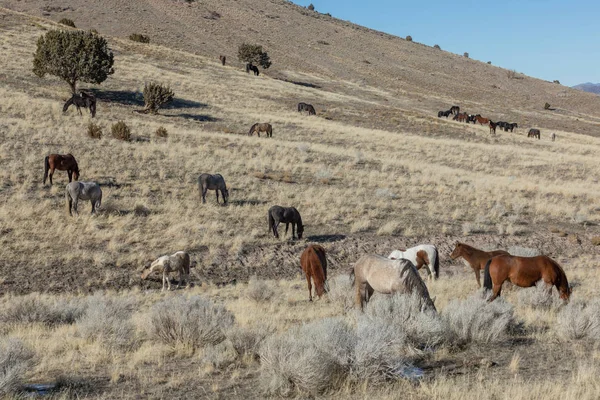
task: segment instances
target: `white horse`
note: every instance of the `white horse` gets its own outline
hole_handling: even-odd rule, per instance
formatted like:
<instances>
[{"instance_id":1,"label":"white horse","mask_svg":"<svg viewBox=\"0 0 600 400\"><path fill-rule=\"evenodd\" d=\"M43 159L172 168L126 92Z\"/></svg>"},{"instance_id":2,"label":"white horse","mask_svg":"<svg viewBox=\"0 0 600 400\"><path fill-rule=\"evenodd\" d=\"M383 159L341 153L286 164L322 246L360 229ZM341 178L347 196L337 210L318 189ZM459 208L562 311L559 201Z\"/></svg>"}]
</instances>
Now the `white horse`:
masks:
<instances>
[{"instance_id":1,"label":"white horse","mask_svg":"<svg viewBox=\"0 0 600 400\"><path fill-rule=\"evenodd\" d=\"M430 279L432 278L437 279L439 276L439 262L438 251L435 245L423 244L402 251L400 250L395 250L390 253L388 257L390 259L406 259L411 261L415 266L417 270L420 270L423 265L427 265L427 272Z\"/></svg>"},{"instance_id":2,"label":"white horse","mask_svg":"<svg viewBox=\"0 0 600 400\"><path fill-rule=\"evenodd\" d=\"M167 290L171 290L170 280L168 278L168 274L172 272L179 272L179 279L176 288L179 288L184 279L187 283L186 287L188 287L190 283L189 275L190 273L190 258L189 254L183 251L179 251L171 255L162 256L152 262L150 266L145 268L140 278L143 280L147 279L150 274L155 271L162 272L163 280L162 292L165 290L165 284L167 284Z\"/></svg>"},{"instance_id":3,"label":"white horse","mask_svg":"<svg viewBox=\"0 0 600 400\"><path fill-rule=\"evenodd\" d=\"M81 182L73 181L66 185L66 196L68 204L69 214L72 215L72 209L78 215L78 211L77 209L79 200L90 200L92 207L91 213L93 214L97 208L101 207L102 195L102 191L99 185L94 182Z\"/></svg>"}]
</instances>

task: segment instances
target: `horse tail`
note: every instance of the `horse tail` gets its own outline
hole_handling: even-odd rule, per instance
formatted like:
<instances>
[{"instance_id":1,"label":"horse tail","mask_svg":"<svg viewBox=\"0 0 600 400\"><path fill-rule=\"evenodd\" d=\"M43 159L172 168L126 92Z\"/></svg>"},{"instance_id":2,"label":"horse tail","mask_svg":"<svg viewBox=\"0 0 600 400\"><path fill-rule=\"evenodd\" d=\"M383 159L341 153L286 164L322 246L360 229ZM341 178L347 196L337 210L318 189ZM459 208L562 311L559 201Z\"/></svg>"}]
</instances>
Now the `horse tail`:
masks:
<instances>
[{"instance_id":1,"label":"horse tail","mask_svg":"<svg viewBox=\"0 0 600 400\"><path fill-rule=\"evenodd\" d=\"M490 265L492 261L491 257L487 262L485 266L484 273L484 282L483 284L485 289L490 290L492 289L492 281L490 271Z\"/></svg>"},{"instance_id":2,"label":"horse tail","mask_svg":"<svg viewBox=\"0 0 600 400\"><path fill-rule=\"evenodd\" d=\"M45 184L48 177L48 172L50 167L49 162L49 156L46 156L44 160L44 171L43 184Z\"/></svg>"},{"instance_id":3,"label":"horse tail","mask_svg":"<svg viewBox=\"0 0 600 400\"><path fill-rule=\"evenodd\" d=\"M355 283L355 273L354 268L352 268L349 275L350 280L351 284L351 287L354 287Z\"/></svg>"},{"instance_id":4,"label":"horse tail","mask_svg":"<svg viewBox=\"0 0 600 400\"><path fill-rule=\"evenodd\" d=\"M434 256L435 260L433 261L434 267L435 279L439 278L439 254L437 248L435 248L434 251Z\"/></svg>"}]
</instances>

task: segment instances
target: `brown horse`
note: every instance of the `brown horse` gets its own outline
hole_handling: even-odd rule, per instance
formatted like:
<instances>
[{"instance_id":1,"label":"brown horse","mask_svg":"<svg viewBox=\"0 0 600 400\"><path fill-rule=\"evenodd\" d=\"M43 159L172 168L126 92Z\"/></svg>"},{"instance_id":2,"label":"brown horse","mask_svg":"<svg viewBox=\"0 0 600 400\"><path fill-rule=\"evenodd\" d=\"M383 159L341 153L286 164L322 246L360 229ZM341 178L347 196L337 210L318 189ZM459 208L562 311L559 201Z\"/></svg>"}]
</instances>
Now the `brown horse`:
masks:
<instances>
[{"instance_id":1,"label":"brown horse","mask_svg":"<svg viewBox=\"0 0 600 400\"><path fill-rule=\"evenodd\" d=\"M490 120L489 122L490 134L494 133L493 134L495 135L496 134L496 130L497 124Z\"/></svg>"},{"instance_id":2,"label":"brown horse","mask_svg":"<svg viewBox=\"0 0 600 400\"><path fill-rule=\"evenodd\" d=\"M549 288L555 285L560 294L561 299L568 301L571 293L567 278L563 269L558 263L547 256L526 257L522 257L507 255L500 255L494 257L487 261L484 273L484 287L489 290L493 290L493 296L487 301L492 301L500 295L503 283L507 280L516 285L522 287L534 287L539 280L543 280Z\"/></svg>"},{"instance_id":3,"label":"brown horse","mask_svg":"<svg viewBox=\"0 0 600 400\"><path fill-rule=\"evenodd\" d=\"M527 136L528 138L531 137L539 139L541 138L541 134L539 129L531 128L533 129L530 129Z\"/></svg>"},{"instance_id":4,"label":"brown horse","mask_svg":"<svg viewBox=\"0 0 600 400\"><path fill-rule=\"evenodd\" d=\"M468 122L468 118L469 118L467 113L466 112L464 113L459 113L454 116L456 117L453 117L453 120L461 122Z\"/></svg>"},{"instance_id":5,"label":"brown horse","mask_svg":"<svg viewBox=\"0 0 600 400\"><path fill-rule=\"evenodd\" d=\"M479 116L475 116L473 119L474 123L478 123L482 125L486 125L489 124L490 120L487 118L486 118Z\"/></svg>"},{"instance_id":6,"label":"brown horse","mask_svg":"<svg viewBox=\"0 0 600 400\"><path fill-rule=\"evenodd\" d=\"M56 169L64 171L66 170L68 174L69 182L71 182L73 178L77 181L80 175L78 165L73 155L69 154L64 155L58 154L51 154L46 156L44 160L44 171L43 184L45 184L48 177L51 185L53 184L52 177L55 170Z\"/></svg>"},{"instance_id":7,"label":"brown horse","mask_svg":"<svg viewBox=\"0 0 600 400\"><path fill-rule=\"evenodd\" d=\"M225 66L226 62L226 56L222 55L220 55L219 58L223 66Z\"/></svg>"},{"instance_id":8,"label":"brown horse","mask_svg":"<svg viewBox=\"0 0 600 400\"><path fill-rule=\"evenodd\" d=\"M304 251L301 256L300 263L306 277L309 293L309 301L312 301L312 292L311 277L315 287L316 295L320 298L326 291L325 283L327 279L327 261L324 248L319 245L309 245Z\"/></svg>"},{"instance_id":9,"label":"brown horse","mask_svg":"<svg viewBox=\"0 0 600 400\"><path fill-rule=\"evenodd\" d=\"M267 123L255 123L250 129L248 135L251 136L256 132L259 138L260 136L260 132L265 132L267 137L272 137L272 131L273 129L271 124Z\"/></svg>"},{"instance_id":10,"label":"brown horse","mask_svg":"<svg viewBox=\"0 0 600 400\"><path fill-rule=\"evenodd\" d=\"M496 250L487 252L475 248L464 243L456 242L455 248L450 256L453 260L461 257L470 265L474 272L479 287L481 287L480 278L480 270L484 269L487 261L491 258L498 255L509 255L509 253L503 250Z\"/></svg>"}]
</instances>

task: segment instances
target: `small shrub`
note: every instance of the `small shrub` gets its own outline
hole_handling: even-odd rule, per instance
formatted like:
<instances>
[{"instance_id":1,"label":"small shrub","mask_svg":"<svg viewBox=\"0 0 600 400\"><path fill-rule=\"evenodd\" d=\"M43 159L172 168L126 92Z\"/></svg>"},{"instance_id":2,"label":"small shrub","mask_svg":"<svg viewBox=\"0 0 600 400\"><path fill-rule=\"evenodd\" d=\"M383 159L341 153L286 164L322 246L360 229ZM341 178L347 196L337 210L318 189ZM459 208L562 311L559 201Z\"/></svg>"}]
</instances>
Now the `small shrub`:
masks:
<instances>
[{"instance_id":1,"label":"small shrub","mask_svg":"<svg viewBox=\"0 0 600 400\"><path fill-rule=\"evenodd\" d=\"M246 63L251 63L260 65L263 69L268 69L272 64L267 52L263 51L263 46L244 43L239 46L238 51L238 58L241 62Z\"/></svg>"},{"instance_id":2,"label":"small shrub","mask_svg":"<svg viewBox=\"0 0 600 400\"><path fill-rule=\"evenodd\" d=\"M551 106L547 101L544 106L545 111L546 110L549 110Z\"/></svg>"},{"instance_id":3,"label":"small shrub","mask_svg":"<svg viewBox=\"0 0 600 400\"><path fill-rule=\"evenodd\" d=\"M76 28L76 26L73 20L66 18L64 18L59 21L59 24L61 24L65 26L70 26L68 27Z\"/></svg>"},{"instance_id":4,"label":"small shrub","mask_svg":"<svg viewBox=\"0 0 600 400\"><path fill-rule=\"evenodd\" d=\"M579 301L572 301L561 310L557 317L557 330L558 336L564 340L591 339L596 340L600 339L600 299L595 299L588 304Z\"/></svg>"},{"instance_id":5,"label":"small shrub","mask_svg":"<svg viewBox=\"0 0 600 400\"><path fill-rule=\"evenodd\" d=\"M563 303L559 296L558 291L553 287L548 288L544 282L540 280L535 287L522 289L518 293L518 299L520 303L535 309L549 310L558 309Z\"/></svg>"},{"instance_id":6,"label":"small shrub","mask_svg":"<svg viewBox=\"0 0 600 400\"><path fill-rule=\"evenodd\" d=\"M164 86L160 84L153 83L145 84L143 95L145 106L145 112L156 113L158 112L159 108L173 100L174 94L168 86Z\"/></svg>"},{"instance_id":7,"label":"small shrub","mask_svg":"<svg viewBox=\"0 0 600 400\"><path fill-rule=\"evenodd\" d=\"M0 343L0 396L5 397L14 394L20 390L26 375L32 368L34 353L27 349L20 340L14 339L3 339Z\"/></svg>"},{"instance_id":8,"label":"small shrub","mask_svg":"<svg viewBox=\"0 0 600 400\"><path fill-rule=\"evenodd\" d=\"M490 61L488 61L487 64L490 65L493 63Z\"/></svg>"},{"instance_id":9,"label":"small shrub","mask_svg":"<svg viewBox=\"0 0 600 400\"><path fill-rule=\"evenodd\" d=\"M311 11L314 11L315 9L314 5L311 3L311 5L310 3L308 7L307 5L307 9Z\"/></svg>"},{"instance_id":10,"label":"small shrub","mask_svg":"<svg viewBox=\"0 0 600 400\"><path fill-rule=\"evenodd\" d=\"M433 47L436 49L441 50L441 47L437 44L436 43Z\"/></svg>"},{"instance_id":11,"label":"small shrub","mask_svg":"<svg viewBox=\"0 0 600 400\"><path fill-rule=\"evenodd\" d=\"M408 35L407 37L406 35L406 41L412 42L413 41L412 36Z\"/></svg>"},{"instance_id":12,"label":"small shrub","mask_svg":"<svg viewBox=\"0 0 600 400\"><path fill-rule=\"evenodd\" d=\"M259 350L261 345L268 336L272 335L275 331L274 327L267 323L263 323L255 327L245 328L247 327L240 327L235 325L225 333L228 339L229 339L237 353L242 356L246 354L250 355L254 358L259 358Z\"/></svg>"},{"instance_id":13,"label":"small shrub","mask_svg":"<svg viewBox=\"0 0 600 400\"><path fill-rule=\"evenodd\" d=\"M558 84L560 84L560 81L558 80L554 80L553 83Z\"/></svg>"},{"instance_id":14,"label":"small shrub","mask_svg":"<svg viewBox=\"0 0 600 400\"><path fill-rule=\"evenodd\" d=\"M72 324L84 315L86 308L86 304L76 299L68 301L62 299L58 299L45 295L33 293L28 295L15 297L6 297L0 309L0 322L4 324L23 324L40 323L49 326L55 326L61 324Z\"/></svg>"},{"instance_id":15,"label":"small shrub","mask_svg":"<svg viewBox=\"0 0 600 400\"><path fill-rule=\"evenodd\" d=\"M102 137L102 130L100 126L92 122L89 122L87 129L88 136L93 139L101 139Z\"/></svg>"},{"instance_id":16,"label":"small shrub","mask_svg":"<svg viewBox=\"0 0 600 400\"><path fill-rule=\"evenodd\" d=\"M466 58L469 58L469 54L470 53L466 52L462 55Z\"/></svg>"},{"instance_id":17,"label":"small shrub","mask_svg":"<svg viewBox=\"0 0 600 400\"><path fill-rule=\"evenodd\" d=\"M513 256L526 257L533 257L537 256L542 255L542 253L539 249L523 247L519 246L510 246L507 251Z\"/></svg>"},{"instance_id":18,"label":"small shrub","mask_svg":"<svg viewBox=\"0 0 600 400\"><path fill-rule=\"evenodd\" d=\"M442 317L446 323L450 333L454 336L453 340L459 344L465 344L473 342L478 343L491 343L503 341L510 330L515 327L514 311L512 306L501 298L497 298L495 301L488 303L486 298L477 293L464 300L454 300L449 303L444 310Z\"/></svg>"},{"instance_id":19,"label":"small shrub","mask_svg":"<svg viewBox=\"0 0 600 400\"><path fill-rule=\"evenodd\" d=\"M129 37L130 40L141 43L150 43L150 38L147 36L142 34L136 33L132 33Z\"/></svg>"},{"instance_id":20,"label":"small shrub","mask_svg":"<svg viewBox=\"0 0 600 400\"><path fill-rule=\"evenodd\" d=\"M131 133L130 129L124 121L118 121L118 122L112 125L111 128L111 133L114 138L125 141L130 141L131 139Z\"/></svg>"},{"instance_id":21,"label":"small shrub","mask_svg":"<svg viewBox=\"0 0 600 400\"><path fill-rule=\"evenodd\" d=\"M600 236L595 236L591 238L591 243L595 246L600 246Z\"/></svg>"},{"instance_id":22,"label":"small shrub","mask_svg":"<svg viewBox=\"0 0 600 400\"><path fill-rule=\"evenodd\" d=\"M515 79L517 78L517 74L515 70L507 70L506 73L508 78L511 79Z\"/></svg>"},{"instance_id":23,"label":"small shrub","mask_svg":"<svg viewBox=\"0 0 600 400\"><path fill-rule=\"evenodd\" d=\"M264 281L260 281L254 276L249 279L248 286L246 293L246 297L256 302L264 302L268 301L272 298L274 294L274 290Z\"/></svg>"},{"instance_id":24,"label":"small shrub","mask_svg":"<svg viewBox=\"0 0 600 400\"><path fill-rule=\"evenodd\" d=\"M354 308L354 302L355 288L352 287L349 275L339 275L328 279L327 283L329 287L328 296L329 301L339 306L344 314Z\"/></svg>"},{"instance_id":25,"label":"small shrub","mask_svg":"<svg viewBox=\"0 0 600 400\"><path fill-rule=\"evenodd\" d=\"M171 345L181 344L190 348L194 349L208 345L215 345L220 343L226 338L225 333L234 323L234 316L223 307L214 304L210 301L198 296L185 297L181 296L173 296L155 304L149 312L145 325L145 329L150 338Z\"/></svg>"},{"instance_id":26,"label":"small shrub","mask_svg":"<svg viewBox=\"0 0 600 400\"><path fill-rule=\"evenodd\" d=\"M160 126L155 132L155 136L161 138L167 138L168 136L168 132L165 127Z\"/></svg>"}]
</instances>

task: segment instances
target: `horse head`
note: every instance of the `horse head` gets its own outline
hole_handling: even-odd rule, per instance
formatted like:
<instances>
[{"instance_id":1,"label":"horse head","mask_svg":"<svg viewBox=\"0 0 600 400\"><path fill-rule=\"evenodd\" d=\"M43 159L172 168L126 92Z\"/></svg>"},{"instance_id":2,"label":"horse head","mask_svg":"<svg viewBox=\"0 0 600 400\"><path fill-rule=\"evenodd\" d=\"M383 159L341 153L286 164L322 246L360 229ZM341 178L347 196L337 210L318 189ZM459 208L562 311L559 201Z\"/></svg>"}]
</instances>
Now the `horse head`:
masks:
<instances>
[{"instance_id":1,"label":"horse head","mask_svg":"<svg viewBox=\"0 0 600 400\"><path fill-rule=\"evenodd\" d=\"M299 221L297 228L297 234L299 239L302 239L302 237L304 230L304 225L300 222Z\"/></svg>"},{"instance_id":2,"label":"horse head","mask_svg":"<svg viewBox=\"0 0 600 400\"><path fill-rule=\"evenodd\" d=\"M450 255L450 258L455 259L461 255L462 243L461 243L457 241L455 244L455 248L454 249Z\"/></svg>"},{"instance_id":3,"label":"horse head","mask_svg":"<svg viewBox=\"0 0 600 400\"><path fill-rule=\"evenodd\" d=\"M66 101L63 107L63 113L67 111L70 105L73 104L74 99L75 95L72 95L72 97Z\"/></svg>"},{"instance_id":4,"label":"horse head","mask_svg":"<svg viewBox=\"0 0 600 400\"><path fill-rule=\"evenodd\" d=\"M222 192L222 193L224 200L225 204L228 201L229 197L229 192L227 188L224 188Z\"/></svg>"}]
</instances>

